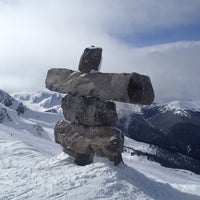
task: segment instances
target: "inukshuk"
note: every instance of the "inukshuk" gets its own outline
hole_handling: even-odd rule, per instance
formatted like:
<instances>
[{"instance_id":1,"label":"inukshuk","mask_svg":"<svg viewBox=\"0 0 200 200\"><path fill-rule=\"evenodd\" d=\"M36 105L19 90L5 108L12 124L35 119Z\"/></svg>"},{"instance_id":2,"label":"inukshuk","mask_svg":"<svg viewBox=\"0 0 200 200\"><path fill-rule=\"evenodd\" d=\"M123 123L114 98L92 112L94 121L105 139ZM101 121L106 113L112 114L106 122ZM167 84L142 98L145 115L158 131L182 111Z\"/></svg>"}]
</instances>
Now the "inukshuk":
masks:
<instances>
[{"instance_id":1,"label":"inukshuk","mask_svg":"<svg viewBox=\"0 0 200 200\"><path fill-rule=\"evenodd\" d=\"M84 165L92 163L94 155L109 158L115 165L119 164L122 160L121 154L123 150L124 137L122 132L115 127L117 120L117 115L115 103L111 101L119 101L123 102L147 105L152 103L154 99L154 94L151 82L148 76L137 74L139 73L123 73L119 74L115 73L99 73L99 67L102 56L102 48L98 48L93 46L90 48L86 48L80 60L79 67L79 71L75 71L67 69L62 69L54 68L49 70L46 79L46 86L49 90L67 94L62 100L62 107L65 118L68 121L59 121L55 127L55 141L63 147L63 151L74 157L75 161L78 165Z\"/></svg>"}]
</instances>

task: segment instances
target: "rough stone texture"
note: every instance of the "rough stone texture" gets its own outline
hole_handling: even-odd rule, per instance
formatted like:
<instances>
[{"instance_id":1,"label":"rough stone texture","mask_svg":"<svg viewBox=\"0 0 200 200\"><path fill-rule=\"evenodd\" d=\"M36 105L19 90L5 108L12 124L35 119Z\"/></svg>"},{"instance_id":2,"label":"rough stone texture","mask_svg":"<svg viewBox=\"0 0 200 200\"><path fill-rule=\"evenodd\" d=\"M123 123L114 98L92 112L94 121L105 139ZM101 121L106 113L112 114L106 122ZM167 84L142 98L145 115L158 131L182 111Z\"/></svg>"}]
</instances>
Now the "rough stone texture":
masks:
<instances>
[{"instance_id":1,"label":"rough stone texture","mask_svg":"<svg viewBox=\"0 0 200 200\"><path fill-rule=\"evenodd\" d=\"M77 153L75 157L75 161L74 162L78 165L85 166L85 165L93 163L93 155L89 154L91 155L85 154L81 154Z\"/></svg>"},{"instance_id":2,"label":"rough stone texture","mask_svg":"<svg viewBox=\"0 0 200 200\"><path fill-rule=\"evenodd\" d=\"M21 102L16 109L16 111L18 115L23 114L24 114L24 113L26 109L25 107Z\"/></svg>"},{"instance_id":3,"label":"rough stone texture","mask_svg":"<svg viewBox=\"0 0 200 200\"><path fill-rule=\"evenodd\" d=\"M67 69L59 69L53 68L48 71L46 81L45 80L46 86L49 90L67 94L69 94L62 99L62 106L64 117L72 123L68 123L63 121L58 122L55 128L55 141L61 145L64 151L75 158L75 162L79 165L85 165L93 162L93 156L95 155L109 158L116 165L123 162L121 154L123 150L124 137L120 130L110 126L115 126L117 121L116 105L111 100L146 105L152 104L154 97L154 93L151 82L148 76L142 75L135 73L128 74L126 73L117 74L113 73L100 73L99 68L102 56L102 48L97 48L93 46L85 49L79 64L79 71L77 72ZM96 70L96 73L91 72Z\"/></svg>"},{"instance_id":4,"label":"rough stone texture","mask_svg":"<svg viewBox=\"0 0 200 200\"><path fill-rule=\"evenodd\" d=\"M66 70L60 69L54 69L49 70L47 75L46 82L46 86L49 90L58 92L63 93L69 93L82 96L91 96L100 98L102 100L112 100L124 102L148 105L152 103L154 99L154 93L151 82L148 76L142 75L135 73L128 74L126 73L117 74L113 73L88 73L84 74L80 72L73 72L72 70L64 69Z\"/></svg>"},{"instance_id":5,"label":"rough stone texture","mask_svg":"<svg viewBox=\"0 0 200 200\"><path fill-rule=\"evenodd\" d=\"M63 113L66 119L71 122L86 125L98 126L103 125L107 126L109 125L111 126L116 125L117 120L117 116L116 107L114 103L109 101L102 101L98 98L94 97L79 96L67 95L62 99L62 104Z\"/></svg>"},{"instance_id":6,"label":"rough stone texture","mask_svg":"<svg viewBox=\"0 0 200 200\"><path fill-rule=\"evenodd\" d=\"M84 73L88 73L92 70L98 71L99 70L99 66L101 62L102 54L102 48L100 48L92 46L93 47L86 48L80 59L79 66L79 70Z\"/></svg>"},{"instance_id":7,"label":"rough stone texture","mask_svg":"<svg viewBox=\"0 0 200 200\"><path fill-rule=\"evenodd\" d=\"M69 125L67 122L63 121L59 121L56 125L55 130L55 141L63 146L65 152L66 152L75 157L77 157L77 155L88 155L92 156L95 154L102 157L106 157L113 161L116 157L117 156L122 153L124 140L123 136L120 130L116 128L104 126L88 126L69 123ZM91 157L90 160L92 160Z\"/></svg>"},{"instance_id":8,"label":"rough stone texture","mask_svg":"<svg viewBox=\"0 0 200 200\"><path fill-rule=\"evenodd\" d=\"M61 68L53 68L49 70L48 71L47 76L45 81L46 87L47 88L52 91L56 91L62 93L64 93L59 91L61 90L62 92L65 88L65 85L63 84L62 86L62 83L66 82L66 80L75 72L72 70Z\"/></svg>"}]
</instances>

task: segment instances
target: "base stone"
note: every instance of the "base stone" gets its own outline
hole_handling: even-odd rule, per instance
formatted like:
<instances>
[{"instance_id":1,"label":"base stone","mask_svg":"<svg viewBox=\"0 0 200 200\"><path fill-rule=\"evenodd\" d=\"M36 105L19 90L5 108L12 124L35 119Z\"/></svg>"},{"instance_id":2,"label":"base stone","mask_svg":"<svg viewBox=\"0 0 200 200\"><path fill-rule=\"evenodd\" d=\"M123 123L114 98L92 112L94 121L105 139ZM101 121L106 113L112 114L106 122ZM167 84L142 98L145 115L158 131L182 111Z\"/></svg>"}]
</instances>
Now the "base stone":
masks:
<instances>
[{"instance_id":1,"label":"base stone","mask_svg":"<svg viewBox=\"0 0 200 200\"><path fill-rule=\"evenodd\" d=\"M77 165L84 166L88 164L94 163L93 162L93 156L88 154L80 154L78 152L75 158L75 161L74 161Z\"/></svg>"},{"instance_id":2,"label":"base stone","mask_svg":"<svg viewBox=\"0 0 200 200\"><path fill-rule=\"evenodd\" d=\"M94 154L98 156L105 157L109 158L111 161L115 161L115 158L120 156L123 150L124 139L123 135L119 129L113 127L103 126L88 126L70 123L63 121L57 123L55 130L55 141L63 146L64 151L75 158L77 162L85 158L87 160L84 162L92 162Z\"/></svg>"}]
</instances>

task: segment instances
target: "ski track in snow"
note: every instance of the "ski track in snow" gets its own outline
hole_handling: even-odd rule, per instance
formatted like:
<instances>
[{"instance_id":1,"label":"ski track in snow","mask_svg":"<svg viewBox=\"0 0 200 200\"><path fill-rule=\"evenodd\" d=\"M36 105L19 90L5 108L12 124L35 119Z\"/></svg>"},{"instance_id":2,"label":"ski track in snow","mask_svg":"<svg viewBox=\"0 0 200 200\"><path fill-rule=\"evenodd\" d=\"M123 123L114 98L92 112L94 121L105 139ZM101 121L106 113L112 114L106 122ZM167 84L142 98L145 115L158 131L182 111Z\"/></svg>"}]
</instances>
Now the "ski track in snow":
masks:
<instances>
[{"instance_id":1,"label":"ski track in snow","mask_svg":"<svg viewBox=\"0 0 200 200\"><path fill-rule=\"evenodd\" d=\"M94 163L83 167L75 165L70 157L63 153L60 147L56 144L50 141L36 137L28 133L20 132L0 125L0 152L1 156L0 165L0 200L21 200L26 199L35 200L46 199L53 200L57 199L62 200L70 200L115 199L122 199L127 200L131 199L142 200L147 200L151 199L160 200L199 200L200 196L184 193L174 188L161 177L175 176L174 184L176 188L178 182L192 187L196 186L197 192L200 188L198 185L199 176L194 174L191 176L189 172L166 169L156 164L134 156L124 153L123 157L126 164L115 167L108 159L96 158ZM131 139L127 141L131 144ZM159 175L161 179L158 181ZM186 183L182 181L185 179Z\"/></svg>"}]
</instances>

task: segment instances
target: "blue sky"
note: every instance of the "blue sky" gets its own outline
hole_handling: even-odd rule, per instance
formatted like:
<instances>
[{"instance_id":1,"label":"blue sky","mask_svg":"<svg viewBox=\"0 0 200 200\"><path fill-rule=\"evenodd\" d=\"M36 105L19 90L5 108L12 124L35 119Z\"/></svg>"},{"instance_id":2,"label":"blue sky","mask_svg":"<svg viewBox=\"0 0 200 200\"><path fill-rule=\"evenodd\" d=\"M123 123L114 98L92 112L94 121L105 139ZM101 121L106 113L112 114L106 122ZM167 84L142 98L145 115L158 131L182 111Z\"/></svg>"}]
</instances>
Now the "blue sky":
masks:
<instances>
[{"instance_id":1,"label":"blue sky","mask_svg":"<svg viewBox=\"0 0 200 200\"><path fill-rule=\"evenodd\" d=\"M200 72L200 0L170 0L166 1L162 0L100 0L31 0L0 0L0 88L7 91L14 92L21 92L43 90L45 89L44 83L47 71L50 67L63 67L77 70L80 57L85 47L92 45L101 46L103 49L103 62L101 68L102 72L136 72L149 75L152 81L156 95L156 101L181 100L200 100L200 89L199 91L200 80L199 76Z\"/></svg>"},{"instance_id":2,"label":"blue sky","mask_svg":"<svg viewBox=\"0 0 200 200\"><path fill-rule=\"evenodd\" d=\"M156 28L155 26L154 30L136 33L137 34L126 34L119 36L115 36L120 40L121 40L126 43L130 46L142 47L156 45L162 44L169 43L184 41L196 41L200 40L200 23L195 23L197 24L191 24L169 28Z\"/></svg>"}]
</instances>

